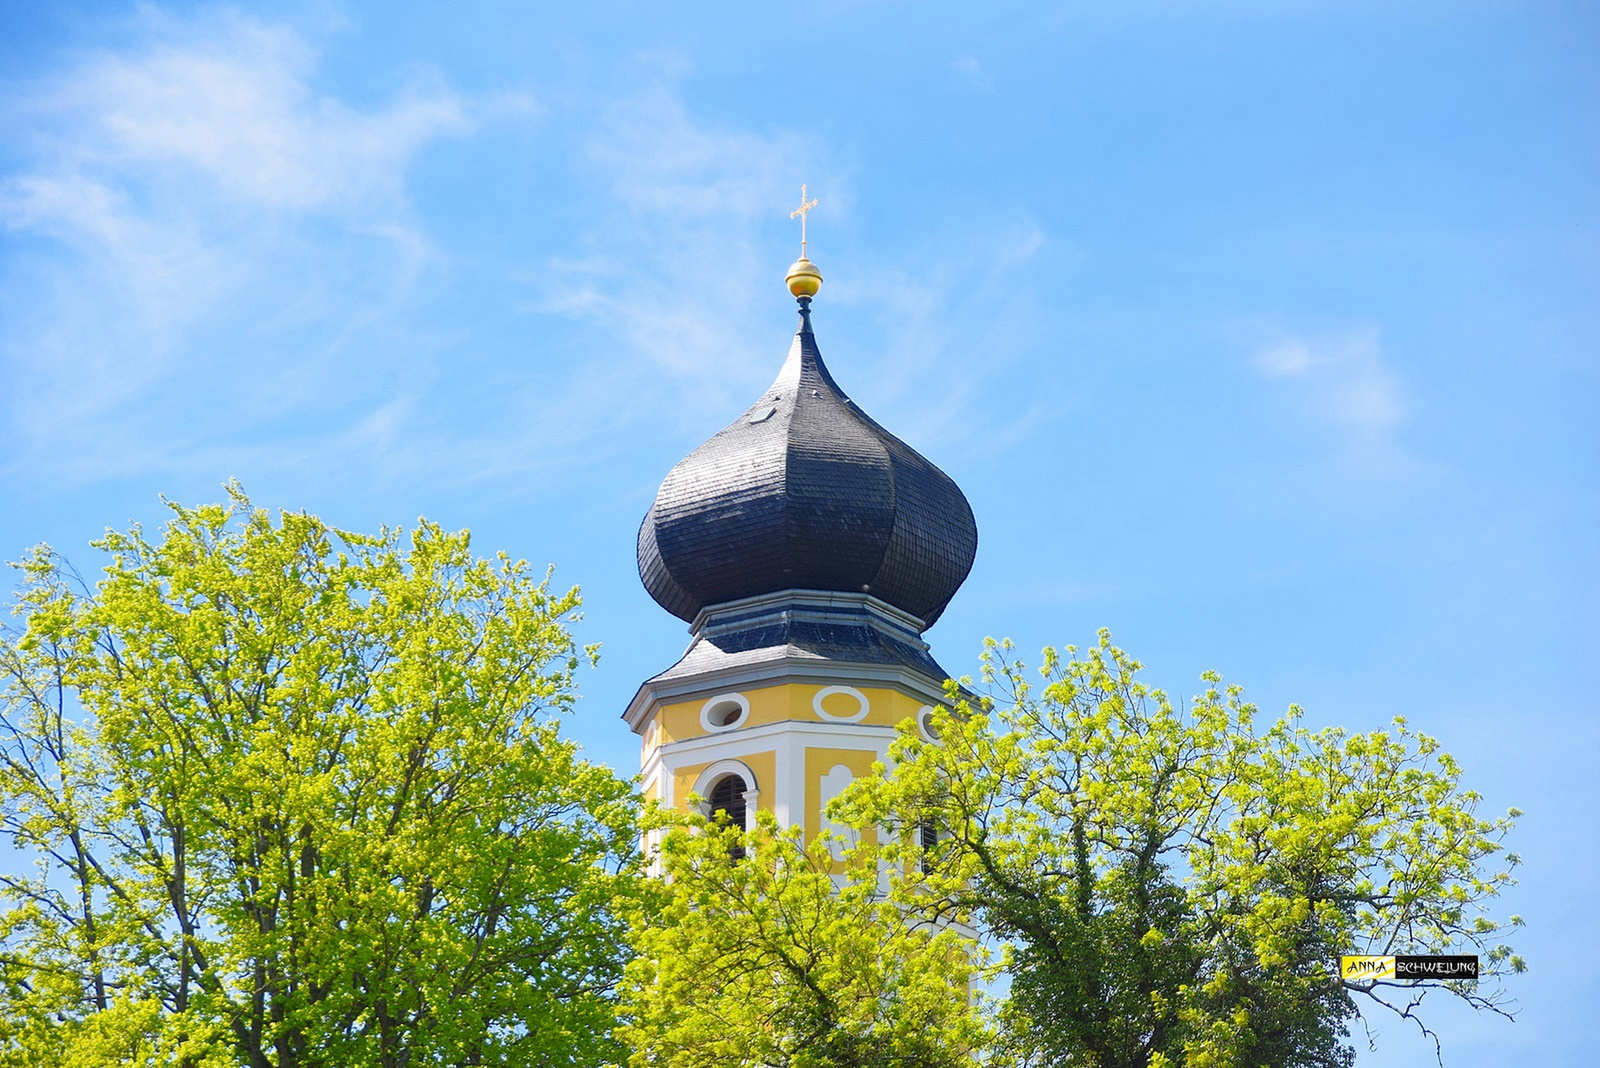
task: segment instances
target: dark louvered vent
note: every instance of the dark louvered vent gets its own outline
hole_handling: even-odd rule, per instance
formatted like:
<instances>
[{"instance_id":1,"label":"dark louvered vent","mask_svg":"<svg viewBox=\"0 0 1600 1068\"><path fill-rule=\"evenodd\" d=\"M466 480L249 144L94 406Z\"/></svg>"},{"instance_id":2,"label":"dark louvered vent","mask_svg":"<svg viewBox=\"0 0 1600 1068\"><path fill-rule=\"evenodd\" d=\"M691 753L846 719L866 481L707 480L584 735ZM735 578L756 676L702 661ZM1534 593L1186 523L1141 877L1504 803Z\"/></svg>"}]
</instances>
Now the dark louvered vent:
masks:
<instances>
[{"instance_id":1,"label":"dark louvered vent","mask_svg":"<svg viewBox=\"0 0 1600 1068\"><path fill-rule=\"evenodd\" d=\"M744 829L746 821L745 785L737 775L726 775L719 779L713 786L708 799L712 818L716 819L720 816L725 816L728 824L736 828Z\"/></svg>"}]
</instances>

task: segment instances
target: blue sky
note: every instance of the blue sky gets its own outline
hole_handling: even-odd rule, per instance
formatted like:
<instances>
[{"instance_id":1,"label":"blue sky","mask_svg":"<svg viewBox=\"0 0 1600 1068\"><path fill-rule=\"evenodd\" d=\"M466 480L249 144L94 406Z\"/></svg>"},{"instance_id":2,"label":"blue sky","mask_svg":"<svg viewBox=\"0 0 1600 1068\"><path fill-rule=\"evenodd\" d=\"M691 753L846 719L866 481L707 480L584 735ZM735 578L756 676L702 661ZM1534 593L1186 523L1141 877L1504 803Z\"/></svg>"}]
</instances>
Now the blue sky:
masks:
<instances>
[{"instance_id":1,"label":"blue sky","mask_svg":"<svg viewBox=\"0 0 1600 1068\"><path fill-rule=\"evenodd\" d=\"M237 476L261 505L310 510L351 529L430 517L583 585L589 608L581 637L605 646L570 729L595 756L631 772L638 749L617 716L641 679L673 662L688 636L638 585L632 539L658 482L675 461L738 414L777 373L794 321L782 278L798 236L787 216L804 181L818 198L810 249L827 278L814 320L830 368L859 404L958 479L980 522L979 563L929 640L952 672L972 671L983 635L1011 635L1023 649L1087 640L1102 625L1180 694L1213 666L1273 712L1296 700L1312 722L1371 729L1402 713L1457 754L1490 813L1521 806L1522 881L1505 906L1527 917L1518 1024L1438 1008L1448 1065L1577 1062L1599 1039L1596 743L1600 301L1600 9L1584 3L1231 1L1076 4L551 5L390 3L4 4L0 24L0 555L46 540L91 563L86 543L107 525L161 521L160 495L199 504ZM1380 1019L1374 1066L1418 1063L1431 1052L1404 1022Z\"/></svg>"}]
</instances>

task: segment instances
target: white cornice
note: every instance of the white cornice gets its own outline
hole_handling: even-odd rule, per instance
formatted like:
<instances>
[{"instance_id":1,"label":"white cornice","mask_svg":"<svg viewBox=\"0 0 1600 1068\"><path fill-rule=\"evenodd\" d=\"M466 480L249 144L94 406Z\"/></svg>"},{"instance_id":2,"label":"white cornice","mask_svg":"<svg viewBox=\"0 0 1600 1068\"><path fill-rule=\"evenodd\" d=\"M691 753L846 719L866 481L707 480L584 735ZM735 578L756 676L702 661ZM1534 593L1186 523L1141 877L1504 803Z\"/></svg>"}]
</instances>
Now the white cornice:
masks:
<instances>
[{"instance_id":1,"label":"white cornice","mask_svg":"<svg viewBox=\"0 0 1600 1068\"><path fill-rule=\"evenodd\" d=\"M635 733L642 733L645 718L654 706L700 696L710 696L712 692L787 681L815 682L826 685L851 684L893 688L934 705L945 701L943 684L905 666L890 664L866 664L806 657L783 656L757 663L714 669L664 681L648 680L640 688L625 710L622 717Z\"/></svg>"}]
</instances>

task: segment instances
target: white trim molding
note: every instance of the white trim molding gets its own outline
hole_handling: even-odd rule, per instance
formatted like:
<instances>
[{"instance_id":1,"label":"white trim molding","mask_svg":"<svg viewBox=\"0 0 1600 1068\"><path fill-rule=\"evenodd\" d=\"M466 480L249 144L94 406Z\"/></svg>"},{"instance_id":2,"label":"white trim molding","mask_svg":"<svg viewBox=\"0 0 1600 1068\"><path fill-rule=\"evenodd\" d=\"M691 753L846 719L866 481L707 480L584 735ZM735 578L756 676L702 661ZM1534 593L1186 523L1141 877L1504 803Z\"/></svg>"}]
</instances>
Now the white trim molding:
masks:
<instances>
[{"instance_id":1,"label":"white trim molding","mask_svg":"<svg viewBox=\"0 0 1600 1068\"><path fill-rule=\"evenodd\" d=\"M855 779L854 774L846 764L835 764L819 780L819 818L821 827L833 836L827 845L834 860L840 862L846 859L847 852L859 843L859 836L853 828L837 823L828 816L828 807Z\"/></svg>"}]
</instances>

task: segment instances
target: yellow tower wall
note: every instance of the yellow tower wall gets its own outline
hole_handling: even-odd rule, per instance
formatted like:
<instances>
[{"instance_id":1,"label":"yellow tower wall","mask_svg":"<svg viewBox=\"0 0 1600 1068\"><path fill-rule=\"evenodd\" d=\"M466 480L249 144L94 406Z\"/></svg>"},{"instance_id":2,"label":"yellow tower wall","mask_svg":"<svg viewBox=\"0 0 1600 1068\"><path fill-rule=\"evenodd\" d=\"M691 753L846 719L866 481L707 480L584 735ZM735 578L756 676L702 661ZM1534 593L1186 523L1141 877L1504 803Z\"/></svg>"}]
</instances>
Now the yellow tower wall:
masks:
<instances>
[{"instance_id":1,"label":"yellow tower wall","mask_svg":"<svg viewBox=\"0 0 1600 1068\"><path fill-rule=\"evenodd\" d=\"M698 689L694 695L660 703L639 721L646 795L680 811L688 811L697 786L703 795L710 787L705 773L717 765L740 768L756 781L756 810L774 813L781 822L802 824L809 839L825 827L825 805L847 781L870 774L874 761L885 760L897 728L918 716L929 704L928 697L887 686L850 686L809 680L780 682L740 690ZM736 699L748 707L732 727L718 730L705 716L706 709ZM848 779L834 769L847 768Z\"/></svg>"}]
</instances>

